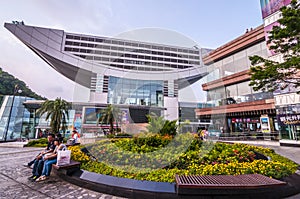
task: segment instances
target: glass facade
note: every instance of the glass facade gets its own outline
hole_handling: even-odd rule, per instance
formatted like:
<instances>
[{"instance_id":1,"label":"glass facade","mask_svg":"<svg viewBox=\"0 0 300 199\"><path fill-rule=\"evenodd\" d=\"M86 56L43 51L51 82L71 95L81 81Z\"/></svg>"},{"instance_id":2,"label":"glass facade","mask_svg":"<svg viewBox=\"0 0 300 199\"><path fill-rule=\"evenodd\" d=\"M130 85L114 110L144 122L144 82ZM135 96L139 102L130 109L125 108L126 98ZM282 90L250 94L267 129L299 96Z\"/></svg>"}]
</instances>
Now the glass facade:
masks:
<instances>
[{"instance_id":1,"label":"glass facade","mask_svg":"<svg viewBox=\"0 0 300 199\"><path fill-rule=\"evenodd\" d=\"M293 104L285 106L280 106L276 107L277 118L279 125L279 130L281 137L281 139L296 140L300 140L300 104Z\"/></svg>"},{"instance_id":2,"label":"glass facade","mask_svg":"<svg viewBox=\"0 0 300 199\"><path fill-rule=\"evenodd\" d=\"M36 117L36 110L28 109L24 109L23 123L22 127L21 138L35 138L35 129L36 125L39 123L39 119L40 118Z\"/></svg>"},{"instance_id":3,"label":"glass facade","mask_svg":"<svg viewBox=\"0 0 300 199\"><path fill-rule=\"evenodd\" d=\"M50 128L50 120L46 121L45 114L40 117L36 114L37 108L27 108L22 104L26 101L34 100L35 99L21 96L15 96L13 100L13 98L13 96L5 96L2 101L2 105L0 109L0 141L4 141L6 136L6 141L18 140L25 139L30 139L38 137L42 137L46 130ZM71 130L75 127L80 133L81 125L81 121L82 107L72 107L73 109L69 111L69 119L67 122L67 130L65 136L67 137L71 134ZM7 125L9 120L9 127ZM12 106L12 100L14 105ZM8 118L10 114L10 120Z\"/></svg>"},{"instance_id":4,"label":"glass facade","mask_svg":"<svg viewBox=\"0 0 300 199\"><path fill-rule=\"evenodd\" d=\"M213 124L208 127L210 131L222 132L222 130L226 133L241 133L250 132L256 134L261 134L261 129L260 118L262 114L269 114L271 132L277 131L278 129L277 121L274 113L267 113L259 110L255 112L239 112L227 114L212 114L211 117ZM228 76L249 70L251 65L249 58L249 56L257 55L266 58L268 57L267 47L265 41L262 41L254 45L246 47L223 58L221 58L214 63L208 66L208 70L210 74L208 81L209 82L222 79L226 80ZM250 81L246 81L243 79L239 82L235 82L231 84L225 85L212 89L207 92L207 103L216 106L220 106L250 102L267 99L273 99L273 93L269 92L254 91L251 86L249 86Z\"/></svg>"},{"instance_id":5,"label":"glass facade","mask_svg":"<svg viewBox=\"0 0 300 199\"><path fill-rule=\"evenodd\" d=\"M163 81L151 80L135 80L131 79L121 78L111 76L109 77L108 98L108 104L119 104L136 105L155 106L159 107L163 107L164 103L163 102Z\"/></svg>"},{"instance_id":6,"label":"glass facade","mask_svg":"<svg viewBox=\"0 0 300 199\"><path fill-rule=\"evenodd\" d=\"M46 120L46 116L45 114L40 117L36 113L37 109L40 105L41 104L37 103L34 108L28 107L24 110L23 124L22 129L22 138L39 138L44 136L49 132L51 119L50 118L47 122ZM80 133L81 133L82 113L82 106L72 105L72 109L68 111L70 112L67 114L69 115L69 119L67 121L67 128L65 132L65 137L68 138L71 134L72 130L75 128Z\"/></svg>"},{"instance_id":7,"label":"glass facade","mask_svg":"<svg viewBox=\"0 0 300 199\"><path fill-rule=\"evenodd\" d=\"M25 108L23 104L24 101L28 100L32 100L32 98L30 98L19 96L5 96L2 102L2 105L0 109L0 141L4 141L6 137L6 141L14 140L19 139L30 136L30 112L28 112Z\"/></svg>"},{"instance_id":8,"label":"glass facade","mask_svg":"<svg viewBox=\"0 0 300 199\"><path fill-rule=\"evenodd\" d=\"M249 56L257 55L262 57L267 58L268 54L266 44L266 42L264 41L243 50L242 50L214 63L214 64L207 66L209 67L208 71L214 71L214 75L208 80L211 81L216 80L239 72L244 71L249 69L251 65L249 58Z\"/></svg>"},{"instance_id":9,"label":"glass facade","mask_svg":"<svg viewBox=\"0 0 300 199\"><path fill-rule=\"evenodd\" d=\"M214 89L208 91L208 103L211 103L216 105L217 106L229 104L233 104L237 103L248 102L265 99L269 99L273 98L273 93L269 92L258 92L253 90L249 85L250 81L246 81L236 84L232 85Z\"/></svg>"}]
</instances>

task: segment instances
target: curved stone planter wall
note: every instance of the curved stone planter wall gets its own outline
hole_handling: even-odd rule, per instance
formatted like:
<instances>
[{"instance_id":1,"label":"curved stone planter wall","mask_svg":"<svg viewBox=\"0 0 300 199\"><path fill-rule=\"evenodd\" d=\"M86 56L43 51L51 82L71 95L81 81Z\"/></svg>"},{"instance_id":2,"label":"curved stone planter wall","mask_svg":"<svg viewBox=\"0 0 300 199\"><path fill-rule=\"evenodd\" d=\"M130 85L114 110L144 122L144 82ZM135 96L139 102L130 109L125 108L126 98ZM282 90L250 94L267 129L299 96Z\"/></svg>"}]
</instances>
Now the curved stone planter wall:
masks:
<instances>
[{"instance_id":1,"label":"curved stone planter wall","mask_svg":"<svg viewBox=\"0 0 300 199\"><path fill-rule=\"evenodd\" d=\"M281 187L277 187L265 189L258 188L256 189L244 189L234 190L214 189L196 193L193 191L184 195L178 195L176 189L176 184L174 183L157 182L136 180L105 175L95 173L82 170L78 170L71 175L67 175L68 172L62 171L57 171L57 175L70 183L99 192L128 198L145 198L166 199L164 198L173 199L186 199L203 197L208 198L217 198L215 197L227 198L282 198L300 193L300 171L282 180L288 183L286 185Z\"/></svg>"},{"instance_id":2,"label":"curved stone planter wall","mask_svg":"<svg viewBox=\"0 0 300 199\"><path fill-rule=\"evenodd\" d=\"M73 184L99 192L129 198L155 198L160 199L166 198L170 199L174 198L178 198L176 192L175 187L175 183L156 182L136 180L124 178L120 178L112 176L104 175L82 170L79 170L70 176L65 174L67 172L57 172L57 175L61 177L65 180Z\"/></svg>"}]
</instances>

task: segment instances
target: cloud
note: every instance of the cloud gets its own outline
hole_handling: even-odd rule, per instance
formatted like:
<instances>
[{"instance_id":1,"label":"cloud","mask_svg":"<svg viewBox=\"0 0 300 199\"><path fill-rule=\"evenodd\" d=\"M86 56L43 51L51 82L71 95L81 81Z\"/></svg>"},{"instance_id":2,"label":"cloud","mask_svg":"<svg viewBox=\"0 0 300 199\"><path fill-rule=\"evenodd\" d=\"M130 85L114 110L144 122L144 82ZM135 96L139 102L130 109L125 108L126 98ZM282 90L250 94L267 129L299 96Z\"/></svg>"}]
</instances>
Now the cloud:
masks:
<instances>
[{"instance_id":1,"label":"cloud","mask_svg":"<svg viewBox=\"0 0 300 199\"><path fill-rule=\"evenodd\" d=\"M100 1L59 1L40 1L34 0L22 1L14 0L11 4L5 3L0 7L0 21L4 21L9 22L16 19L14 15L18 14L20 20L24 20L25 24L30 25L54 28L62 29L71 32L75 32L95 34L101 35L101 32L109 32L109 27L115 26L109 23L109 19L113 14L110 1L106 0ZM70 101L74 95L74 83L70 80L60 74L49 66L27 47L2 26L0 30L0 47L1 51L0 58L0 65L3 69L26 83L34 92L51 99L58 97L62 97Z\"/></svg>"},{"instance_id":2,"label":"cloud","mask_svg":"<svg viewBox=\"0 0 300 199\"><path fill-rule=\"evenodd\" d=\"M187 3L180 0L166 0L162 1L144 0L90 0L86 1L78 0L63 0L65 1L51 0L44 1L38 0L12 0L8 1L0 1L0 22L10 22L14 20L24 20L25 24L37 26L61 29L70 32L103 36L113 36L126 31L138 28L149 27L162 27L188 35L197 41L202 41L201 46L218 46L233 38L242 31L235 29L240 28L241 24L245 25L251 23L250 20L254 21L261 20L261 16L253 15L250 4L256 7L257 1L254 5L252 1L234 1L234 6L227 2L212 3L208 1L191 0ZM32 90L47 97L55 97L55 91L57 91L57 96L64 96L68 98L73 97L70 93L73 83L53 69L37 56L2 26L0 29L0 67L27 83ZM226 14L226 12L236 9L230 14ZM244 15L245 10L250 12L246 15ZM62 87L63 91L54 88ZM259 8L254 8L259 13ZM219 10L224 11L218 13Z\"/></svg>"},{"instance_id":3,"label":"cloud","mask_svg":"<svg viewBox=\"0 0 300 199\"><path fill-rule=\"evenodd\" d=\"M43 3L37 3L35 6L39 13L42 14L43 21L46 20L47 27L56 28L74 32L95 34L96 33L101 35L105 32L108 33L110 29L115 29L113 23L110 22L114 21L114 13L111 7L111 2L108 0L103 0L99 1L93 0L86 1L72 0L66 0L64 1L43 1Z\"/></svg>"}]
</instances>

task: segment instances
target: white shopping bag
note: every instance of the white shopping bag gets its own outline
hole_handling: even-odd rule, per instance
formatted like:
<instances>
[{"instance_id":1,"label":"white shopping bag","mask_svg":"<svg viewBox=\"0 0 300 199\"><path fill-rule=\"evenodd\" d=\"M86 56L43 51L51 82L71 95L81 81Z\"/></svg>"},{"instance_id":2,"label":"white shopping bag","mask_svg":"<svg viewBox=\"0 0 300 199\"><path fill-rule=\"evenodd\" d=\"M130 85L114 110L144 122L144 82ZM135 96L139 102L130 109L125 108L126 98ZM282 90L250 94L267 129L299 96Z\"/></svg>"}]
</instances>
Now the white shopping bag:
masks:
<instances>
[{"instance_id":1,"label":"white shopping bag","mask_svg":"<svg viewBox=\"0 0 300 199\"><path fill-rule=\"evenodd\" d=\"M56 165L59 166L63 165L68 164L70 163L71 155L71 151L69 150L66 150L62 151L58 151L57 154L58 152L57 157L57 161Z\"/></svg>"}]
</instances>

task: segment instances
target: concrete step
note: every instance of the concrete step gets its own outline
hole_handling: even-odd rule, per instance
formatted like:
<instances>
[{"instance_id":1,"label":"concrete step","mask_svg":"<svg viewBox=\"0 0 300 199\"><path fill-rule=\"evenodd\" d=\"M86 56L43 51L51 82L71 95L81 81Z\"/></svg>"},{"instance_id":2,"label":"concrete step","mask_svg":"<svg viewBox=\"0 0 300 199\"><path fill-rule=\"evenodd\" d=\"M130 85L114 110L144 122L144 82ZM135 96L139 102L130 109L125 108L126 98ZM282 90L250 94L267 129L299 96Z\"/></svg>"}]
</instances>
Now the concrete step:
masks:
<instances>
[{"instance_id":1,"label":"concrete step","mask_svg":"<svg viewBox=\"0 0 300 199\"><path fill-rule=\"evenodd\" d=\"M23 148L28 142L26 141L22 142L18 142L18 141L16 142L4 142L0 143L0 147L4 147L17 148Z\"/></svg>"}]
</instances>

